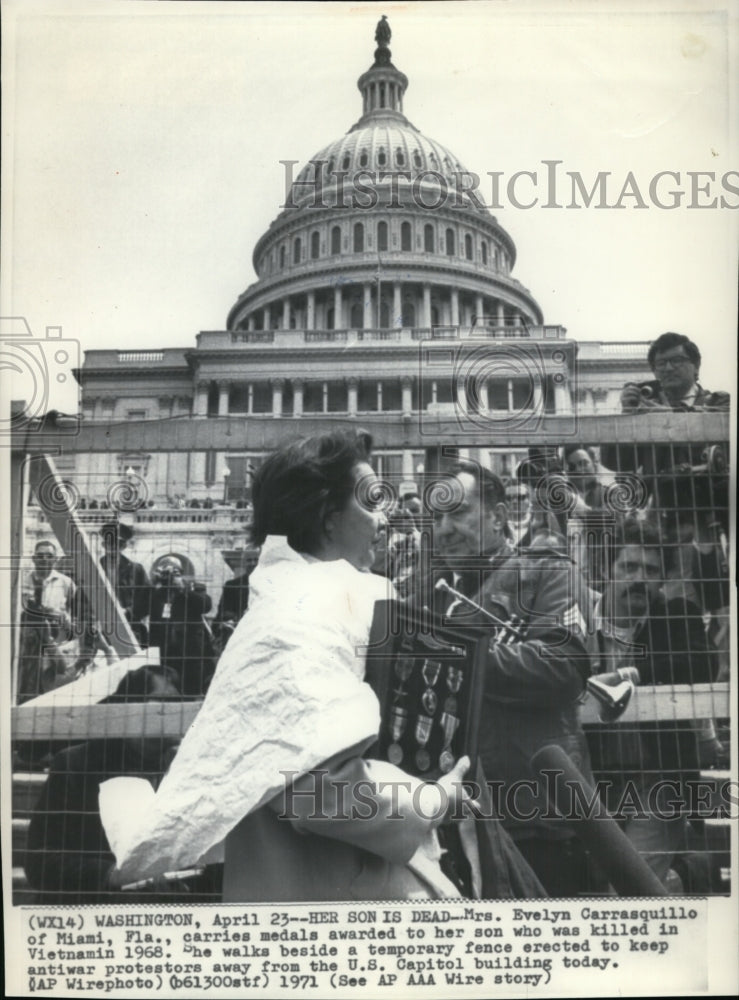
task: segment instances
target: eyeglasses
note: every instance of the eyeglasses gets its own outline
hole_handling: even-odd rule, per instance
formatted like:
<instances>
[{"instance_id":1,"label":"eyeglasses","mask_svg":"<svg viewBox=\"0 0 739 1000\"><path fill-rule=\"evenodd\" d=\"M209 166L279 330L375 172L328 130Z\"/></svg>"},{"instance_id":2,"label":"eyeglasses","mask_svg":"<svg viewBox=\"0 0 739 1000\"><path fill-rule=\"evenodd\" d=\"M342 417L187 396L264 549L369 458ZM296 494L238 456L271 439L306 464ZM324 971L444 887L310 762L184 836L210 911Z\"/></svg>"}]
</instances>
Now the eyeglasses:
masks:
<instances>
[{"instance_id":1,"label":"eyeglasses","mask_svg":"<svg viewBox=\"0 0 739 1000\"><path fill-rule=\"evenodd\" d=\"M653 370L658 372L667 370L670 368L683 368L687 363L691 363L689 358L684 355L680 356L669 357L654 362Z\"/></svg>"}]
</instances>

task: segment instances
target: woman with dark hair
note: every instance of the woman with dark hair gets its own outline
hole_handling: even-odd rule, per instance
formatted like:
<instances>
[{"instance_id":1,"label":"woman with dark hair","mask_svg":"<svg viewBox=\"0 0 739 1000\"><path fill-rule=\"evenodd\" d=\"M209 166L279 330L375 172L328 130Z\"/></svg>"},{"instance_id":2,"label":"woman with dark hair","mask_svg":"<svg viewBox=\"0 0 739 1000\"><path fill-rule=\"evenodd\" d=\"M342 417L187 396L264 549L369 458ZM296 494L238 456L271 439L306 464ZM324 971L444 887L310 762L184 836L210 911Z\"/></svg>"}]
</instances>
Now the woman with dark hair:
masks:
<instances>
[{"instance_id":1,"label":"woman with dark hair","mask_svg":"<svg viewBox=\"0 0 739 1000\"><path fill-rule=\"evenodd\" d=\"M432 898L460 895L458 888L442 873L436 828L466 798L460 780L470 762L465 757L438 782L424 782L387 763L361 757L376 738L380 724L378 699L364 679L364 658L376 599L388 597L388 581L369 572L383 525L377 480L368 462L371 440L368 434L332 433L286 445L267 459L257 472L253 488L253 541L262 547L259 561L250 578L250 606L225 648L198 718L185 737L170 772L132 829L118 831L114 846L122 877L137 879L214 858L225 840L224 899L228 901L283 901Z\"/></svg>"}]
</instances>

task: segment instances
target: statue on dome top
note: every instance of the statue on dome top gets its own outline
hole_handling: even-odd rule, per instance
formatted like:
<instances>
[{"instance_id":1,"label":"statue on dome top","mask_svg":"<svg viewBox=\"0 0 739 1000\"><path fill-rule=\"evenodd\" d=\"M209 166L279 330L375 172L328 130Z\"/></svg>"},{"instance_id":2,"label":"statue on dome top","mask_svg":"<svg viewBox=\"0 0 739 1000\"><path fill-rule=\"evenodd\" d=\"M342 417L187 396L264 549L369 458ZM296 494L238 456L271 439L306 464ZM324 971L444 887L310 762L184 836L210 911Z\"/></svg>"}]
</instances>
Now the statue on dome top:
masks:
<instances>
[{"instance_id":1,"label":"statue on dome top","mask_svg":"<svg viewBox=\"0 0 739 1000\"><path fill-rule=\"evenodd\" d=\"M386 15L382 15L381 19L376 26L375 39L379 47L384 48L388 47L391 37L392 32L389 24Z\"/></svg>"}]
</instances>

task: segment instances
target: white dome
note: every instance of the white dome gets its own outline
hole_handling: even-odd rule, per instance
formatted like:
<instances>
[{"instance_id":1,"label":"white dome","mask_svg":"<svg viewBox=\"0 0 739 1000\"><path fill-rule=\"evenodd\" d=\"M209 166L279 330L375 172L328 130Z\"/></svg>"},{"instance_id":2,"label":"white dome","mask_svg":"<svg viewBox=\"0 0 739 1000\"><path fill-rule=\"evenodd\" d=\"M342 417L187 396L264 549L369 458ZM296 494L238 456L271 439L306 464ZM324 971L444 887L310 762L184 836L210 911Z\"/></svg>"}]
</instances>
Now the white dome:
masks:
<instances>
[{"instance_id":1,"label":"white dome","mask_svg":"<svg viewBox=\"0 0 739 1000\"><path fill-rule=\"evenodd\" d=\"M327 193L336 188L336 171L345 176L342 180L343 187L349 189L357 173L381 186L381 175L392 172L410 174L410 180L401 183L401 189L419 178L423 186L439 186L440 182L435 175L440 175L451 190L465 190L457 175L467 173L466 168L448 148L424 135L406 120L398 121L399 115L382 116L375 113L366 124L360 123L341 138L330 143L315 154L301 170L293 184L290 203L298 207L316 199L315 179L319 163L322 176L322 197L330 203ZM472 200L464 199L465 205L478 211L486 212ZM390 184L389 176L384 183Z\"/></svg>"}]
</instances>

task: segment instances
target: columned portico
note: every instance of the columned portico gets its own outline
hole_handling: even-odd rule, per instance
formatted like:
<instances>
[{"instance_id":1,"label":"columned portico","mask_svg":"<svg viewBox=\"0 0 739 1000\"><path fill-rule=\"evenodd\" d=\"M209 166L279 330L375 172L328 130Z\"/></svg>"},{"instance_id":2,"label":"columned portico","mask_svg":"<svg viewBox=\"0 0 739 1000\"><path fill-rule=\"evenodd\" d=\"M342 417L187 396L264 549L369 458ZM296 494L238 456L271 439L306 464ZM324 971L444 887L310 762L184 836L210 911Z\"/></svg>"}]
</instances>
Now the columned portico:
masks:
<instances>
[{"instance_id":1,"label":"columned portico","mask_svg":"<svg viewBox=\"0 0 739 1000\"><path fill-rule=\"evenodd\" d=\"M208 409L209 382L200 380L197 384L196 389L194 412L194 416L199 417L207 417Z\"/></svg>"},{"instance_id":2,"label":"columned portico","mask_svg":"<svg viewBox=\"0 0 739 1000\"><path fill-rule=\"evenodd\" d=\"M359 380L355 377L350 377L347 379L348 401L348 415L351 417L356 417L358 412L358 392Z\"/></svg>"},{"instance_id":3,"label":"columned portico","mask_svg":"<svg viewBox=\"0 0 739 1000\"><path fill-rule=\"evenodd\" d=\"M231 382L227 380L218 380L218 416L226 416L229 412L229 394L231 386Z\"/></svg>"}]
</instances>

